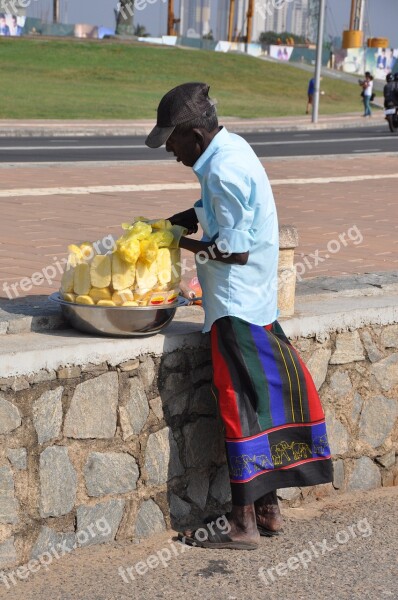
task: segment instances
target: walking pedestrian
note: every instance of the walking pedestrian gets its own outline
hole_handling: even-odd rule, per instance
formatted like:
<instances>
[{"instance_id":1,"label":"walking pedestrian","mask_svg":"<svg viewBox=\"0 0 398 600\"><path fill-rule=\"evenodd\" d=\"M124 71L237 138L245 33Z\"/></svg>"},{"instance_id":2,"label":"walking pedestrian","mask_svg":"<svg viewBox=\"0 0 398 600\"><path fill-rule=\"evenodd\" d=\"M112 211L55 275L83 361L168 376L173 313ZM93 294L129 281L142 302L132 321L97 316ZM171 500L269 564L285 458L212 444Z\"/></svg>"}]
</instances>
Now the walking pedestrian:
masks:
<instances>
[{"instance_id":1,"label":"walking pedestrian","mask_svg":"<svg viewBox=\"0 0 398 600\"><path fill-rule=\"evenodd\" d=\"M371 104L371 100L373 96L373 88L374 84L373 81L373 77L370 73L366 73L365 80L360 82L361 87L362 85L363 93L364 113L363 117L372 117Z\"/></svg>"}]
</instances>

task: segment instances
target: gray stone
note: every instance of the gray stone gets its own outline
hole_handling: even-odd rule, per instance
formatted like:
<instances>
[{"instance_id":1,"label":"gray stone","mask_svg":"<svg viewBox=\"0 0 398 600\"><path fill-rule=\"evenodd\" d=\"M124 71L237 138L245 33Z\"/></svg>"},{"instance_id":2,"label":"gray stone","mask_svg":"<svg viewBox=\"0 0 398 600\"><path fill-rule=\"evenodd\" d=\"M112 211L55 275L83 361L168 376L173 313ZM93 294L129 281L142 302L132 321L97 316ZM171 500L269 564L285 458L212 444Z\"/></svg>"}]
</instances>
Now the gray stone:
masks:
<instances>
[{"instance_id":1,"label":"gray stone","mask_svg":"<svg viewBox=\"0 0 398 600\"><path fill-rule=\"evenodd\" d=\"M189 483L187 490L187 497L194 502L197 506L203 510L206 506L208 493L209 489L209 479L208 475L200 472L196 472L191 475Z\"/></svg>"},{"instance_id":2,"label":"gray stone","mask_svg":"<svg viewBox=\"0 0 398 600\"><path fill-rule=\"evenodd\" d=\"M186 392L190 390L192 386L190 379L186 373L172 373L165 379L162 390L162 397L164 402L170 399L174 401L175 398L182 392Z\"/></svg>"},{"instance_id":3,"label":"gray stone","mask_svg":"<svg viewBox=\"0 0 398 600\"><path fill-rule=\"evenodd\" d=\"M47 526L43 526L40 531L39 535L32 549L30 559L38 559L44 552L51 552L54 548L58 553L61 547L66 547L71 550L77 548L76 540L76 536L74 532L66 533L60 533L55 531Z\"/></svg>"},{"instance_id":4,"label":"gray stone","mask_svg":"<svg viewBox=\"0 0 398 600\"><path fill-rule=\"evenodd\" d=\"M53 370L41 370L36 373L28 376L27 375L26 380L31 384L35 384L55 380L57 376L55 371Z\"/></svg>"},{"instance_id":5,"label":"gray stone","mask_svg":"<svg viewBox=\"0 0 398 600\"><path fill-rule=\"evenodd\" d=\"M93 364L89 364L83 367L82 368L82 373L87 373L93 375L98 376L104 373L108 372L108 366L106 362L105 362L98 365Z\"/></svg>"},{"instance_id":6,"label":"gray stone","mask_svg":"<svg viewBox=\"0 0 398 600\"><path fill-rule=\"evenodd\" d=\"M123 499L113 499L93 506L83 505L79 506L76 511L77 519L77 533L76 535L79 546L89 546L109 542L115 539L124 512L125 502ZM83 532L88 533L91 528L96 535L91 534L84 536Z\"/></svg>"},{"instance_id":7,"label":"gray stone","mask_svg":"<svg viewBox=\"0 0 398 600\"><path fill-rule=\"evenodd\" d=\"M192 371L192 380L195 385L196 385L201 382L211 382L213 375L213 368L211 364L200 367L198 367Z\"/></svg>"},{"instance_id":8,"label":"gray stone","mask_svg":"<svg viewBox=\"0 0 398 600\"><path fill-rule=\"evenodd\" d=\"M64 367L57 370L57 375L58 379L70 379L79 378L81 374L81 368L76 366L72 366L68 367Z\"/></svg>"},{"instance_id":9,"label":"gray stone","mask_svg":"<svg viewBox=\"0 0 398 600\"><path fill-rule=\"evenodd\" d=\"M0 466L0 523L13 524L18 523L18 516L17 512L18 508L18 504L14 494L14 484L13 475L10 466Z\"/></svg>"},{"instance_id":10,"label":"gray stone","mask_svg":"<svg viewBox=\"0 0 398 600\"><path fill-rule=\"evenodd\" d=\"M296 487L293 487L289 488L284 488L277 490L277 495L280 499L288 501L292 501L297 499L300 496L301 492L300 488Z\"/></svg>"},{"instance_id":11,"label":"gray stone","mask_svg":"<svg viewBox=\"0 0 398 600\"><path fill-rule=\"evenodd\" d=\"M162 368L173 371L179 371L186 372L186 356L182 352L176 351L171 353L164 355L162 363Z\"/></svg>"},{"instance_id":12,"label":"gray stone","mask_svg":"<svg viewBox=\"0 0 398 600\"><path fill-rule=\"evenodd\" d=\"M118 400L118 375L114 371L89 380L77 386L72 399L71 404L65 419L64 433L66 437L70 437L79 439L96 438L106 439L113 438L116 430L116 412Z\"/></svg>"},{"instance_id":13,"label":"gray stone","mask_svg":"<svg viewBox=\"0 0 398 600\"><path fill-rule=\"evenodd\" d=\"M146 538L156 533L159 533L165 530L166 526L163 514L158 506L151 498L150 500L143 502L139 510L136 521L135 533L137 538L141 539Z\"/></svg>"},{"instance_id":14,"label":"gray stone","mask_svg":"<svg viewBox=\"0 0 398 600\"><path fill-rule=\"evenodd\" d=\"M22 422L21 418L20 413L17 407L7 400L0 396L0 434L5 434L9 433L20 426Z\"/></svg>"},{"instance_id":15,"label":"gray stone","mask_svg":"<svg viewBox=\"0 0 398 600\"><path fill-rule=\"evenodd\" d=\"M356 423L361 413L363 405L363 400L360 394L356 392L353 399L351 414L351 418L354 423Z\"/></svg>"},{"instance_id":16,"label":"gray stone","mask_svg":"<svg viewBox=\"0 0 398 600\"><path fill-rule=\"evenodd\" d=\"M388 391L394 387L398 385L398 354L394 354L372 365L372 371L383 390Z\"/></svg>"},{"instance_id":17,"label":"gray stone","mask_svg":"<svg viewBox=\"0 0 398 600\"><path fill-rule=\"evenodd\" d=\"M386 348L398 348L398 325L390 325L392 326L385 327L382 332L381 337L381 344Z\"/></svg>"},{"instance_id":18,"label":"gray stone","mask_svg":"<svg viewBox=\"0 0 398 600\"><path fill-rule=\"evenodd\" d=\"M398 413L398 404L396 400L386 398L380 395L368 399L363 408L359 424L359 431L360 439L375 448L382 445L393 430Z\"/></svg>"},{"instance_id":19,"label":"gray stone","mask_svg":"<svg viewBox=\"0 0 398 600\"><path fill-rule=\"evenodd\" d=\"M348 490L368 490L380 487L381 485L381 475L378 468L369 457L363 457L355 461L354 471L352 473L348 481Z\"/></svg>"},{"instance_id":20,"label":"gray stone","mask_svg":"<svg viewBox=\"0 0 398 600\"><path fill-rule=\"evenodd\" d=\"M184 474L184 469L181 463L177 444L170 428L166 427L159 431L150 435L147 444L145 458L145 468L147 475L147 482L150 484L161 485L175 477Z\"/></svg>"},{"instance_id":21,"label":"gray stone","mask_svg":"<svg viewBox=\"0 0 398 600\"><path fill-rule=\"evenodd\" d=\"M10 537L10 538L0 544L0 569L12 567L17 564L18 560L16 549L14 543L14 537Z\"/></svg>"},{"instance_id":22,"label":"gray stone","mask_svg":"<svg viewBox=\"0 0 398 600\"><path fill-rule=\"evenodd\" d=\"M281 225L279 228L279 245L281 249L289 249L296 248L299 243L299 238L298 231L296 227L292 225Z\"/></svg>"},{"instance_id":23,"label":"gray stone","mask_svg":"<svg viewBox=\"0 0 398 600\"><path fill-rule=\"evenodd\" d=\"M369 359L372 363L377 362L383 358L383 355L373 340L371 335L369 331L365 330L362 333L362 340L367 353Z\"/></svg>"},{"instance_id":24,"label":"gray stone","mask_svg":"<svg viewBox=\"0 0 398 600\"><path fill-rule=\"evenodd\" d=\"M347 452L349 447L349 434L346 428L335 416L332 412L326 410L326 423L331 453L333 455L339 455L343 454Z\"/></svg>"},{"instance_id":25,"label":"gray stone","mask_svg":"<svg viewBox=\"0 0 398 600\"><path fill-rule=\"evenodd\" d=\"M392 450L382 456L376 458L376 461L386 469L390 469L390 468L394 467L396 461L395 450Z\"/></svg>"},{"instance_id":26,"label":"gray stone","mask_svg":"<svg viewBox=\"0 0 398 600\"><path fill-rule=\"evenodd\" d=\"M96 497L108 494L122 494L136 489L136 483L139 477L139 470L134 458L128 454L112 452L104 453L94 452L89 455L84 468L84 473L87 490L89 496Z\"/></svg>"},{"instance_id":27,"label":"gray stone","mask_svg":"<svg viewBox=\"0 0 398 600\"><path fill-rule=\"evenodd\" d=\"M24 390L29 389L30 386L29 383L25 377L15 377L13 382L11 386L11 389L15 392L16 392Z\"/></svg>"},{"instance_id":28,"label":"gray stone","mask_svg":"<svg viewBox=\"0 0 398 600\"><path fill-rule=\"evenodd\" d=\"M336 338L336 349L330 360L330 364L347 364L353 362L365 360L364 351L363 346L358 331L351 332L339 333Z\"/></svg>"},{"instance_id":29,"label":"gray stone","mask_svg":"<svg viewBox=\"0 0 398 600\"><path fill-rule=\"evenodd\" d=\"M348 395L352 390L352 384L349 375L346 371L342 372L337 371L331 376L330 381L330 385L331 389L334 393L337 398L342 398Z\"/></svg>"},{"instance_id":30,"label":"gray stone","mask_svg":"<svg viewBox=\"0 0 398 600\"><path fill-rule=\"evenodd\" d=\"M187 390L176 393L172 398L168 396L167 406L169 413L171 417L183 414L187 409L191 392L188 388Z\"/></svg>"},{"instance_id":31,"label":"gray stone","mask_svg":"<svg viewBox=\"0 0 398 600\"><path fill-rule=\"evenodd\" d=\"M38 443L42 444L59 436L61 431L63 410L62 409L62 402L61 400L64 388L63 387L59 387L53 390L50 390L42 394L33 404L33 421L38 437Z\"/></svg>"},{"instance_id":32,"label":"gray stone","mask_svg":"<svg viewBox=\"0 0 398 600\"><path fill-rule=\"evenodd\" d=\"M143 384L138 378L135 377L128 382L129 390L129 398L126 406L122 406L119 408L120 418L123 435L123 439L125 440L134 435L138 435L142 430L147 420L149 413L149 407L147 398Z\"/></svg>"},{"instance_id":33,"label":"gray stone","mask_svg":"<svg viewBox=\"0 0 398 600\"><path fill-rule=\"evenodd\" d=\"M139 359L132 359L134 360L127 361L119 365L121 371L124 372L130 372L134 371L138 369L140 365Z\"/></svg>"},{"instance_id":34,"label":"gray stone","mask_svg":"<svg viewBox=\"0 0 398 600\"><path fill-rule=\"evenodd\" d=\"M191 508L190 504L184 501L180 498L174 494L171 494L170 499L170 513L178 520L182 519L187 516L191 512Z\"/></svg>"},{"instance_id":35,"label":"gray stone","mask_svg":"<svg viewBox=\"0 0 398 600\"><path fill-rule=\"evenodd\" d=\"M194 423L189 423L183 427L183 432L185 440L185 462L187 467L198 468L210 466L214 462L218 462L219 453L220 435L218 429L216 420L205 418L201 418Z\"/></svg>"},{"instance_id":36,"label":"gray stone","mask_svg":"<svg viewBox=\"0 0 398 600\"><path fill-rule=\"evenodd\" d=\"M196 413L199 415L204 415L215 416L217 413L217 407L216 400L211 390L210 386L206 384L195 390L191 398L190 407L190 413Z\"/></svg>"},{"instance_id":37,"label":"gray stone","mask_svg":"<svg viewBox=\"0 0 398 600\"><path fill-rule=\"evenodd\" d=\"M155 379L156 373L155 363L149 355L141 364L139 368L138 374L145 388L145 389L149 389L153 384Z\"/></svg>"},{"instance_id":38,"label":"gray stone","mask_svg":"<svg viewBox=\"0 0 398 600\"><path fill-rule=\"evenodd\" d=\"M20 470L27 470L27 452L26 448L18 448L16 449L7 449L7 457L11 463L14 468Z\"/></svg>"},{"instance_id":39,"label":"gray stone","mask_svg":"<svg viewBox=\"0 0 398 600\"><path fill-rule=\"evenodd\" d=\"M329 361L331 356L331 350L328 348L318 348L311 356L307 363L307 367L311 374L315 384L317 390L321 390L320 389L325 381L327 373Z\"/></svg>"},{"instance_id":40,"label":"gray stone","mask_svg":"<svg viewBox=\"0 0 398 600\"><path fill-rule=\"evenodd\" d=\"M217 473L211 484L210 489L210 494L219 504L223 505L231 501L231 489L229 471L226 464L218 469Z\"/></svg>"},{"instance_id":41,"label":"gray stone","mask_svg":"<svg viewBox=\"0 0 398 600\"><path fill-rule=\"evenodd\" d=\"M161 421L164 417L162 401L161 397L158 396L158 397L151 399L149 402L151 408L158 420Z\"/></svg>"},{"instance_id":42,"label":"gray stone","mask_svg":"<svg viewBox=\"0 0 398 600\"><path fill-rule=\"evenodd\" d=\"M40 498L40 514L43 518L51 516L56 517L67 514L73 509L76 500L77 480L76 472L69 458L67 447L56 446L45 448L40 457L40 467L39 469L41 493Z\"/></svg>"},{"instance_id":43,"label":"gray stone","mask_svg":"<svg viewBox=\"0 0 398 600\"><path fill-rule=\"evenodd\" d=\"M343 488L345 479L345 475L344 462L343 460L338 460L333 462L334 477L333 481L333 485L335 489L339 489Z\"/></svg>"}]
</instances>

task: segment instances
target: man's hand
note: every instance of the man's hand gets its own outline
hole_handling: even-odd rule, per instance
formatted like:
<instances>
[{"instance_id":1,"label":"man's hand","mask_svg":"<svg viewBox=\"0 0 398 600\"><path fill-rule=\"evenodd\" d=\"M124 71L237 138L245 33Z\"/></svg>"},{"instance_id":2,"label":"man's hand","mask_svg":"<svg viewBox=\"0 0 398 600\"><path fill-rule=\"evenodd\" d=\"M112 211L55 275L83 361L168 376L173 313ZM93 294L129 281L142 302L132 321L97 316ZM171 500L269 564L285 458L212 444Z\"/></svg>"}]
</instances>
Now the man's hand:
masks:
<instances>
[{"instance_id":1,"label":"man's hand","mask_svg":"<svg viewBox=\"0 0 398 600\"><path fill-rule=\"evenodd\" d=\"M186 211L176 214L169 218L172 225L178 225L187 229L188 231L188 235L192 235L198 231L198 221L195 209L192 208Z\"/></svg>"}]
</instances>

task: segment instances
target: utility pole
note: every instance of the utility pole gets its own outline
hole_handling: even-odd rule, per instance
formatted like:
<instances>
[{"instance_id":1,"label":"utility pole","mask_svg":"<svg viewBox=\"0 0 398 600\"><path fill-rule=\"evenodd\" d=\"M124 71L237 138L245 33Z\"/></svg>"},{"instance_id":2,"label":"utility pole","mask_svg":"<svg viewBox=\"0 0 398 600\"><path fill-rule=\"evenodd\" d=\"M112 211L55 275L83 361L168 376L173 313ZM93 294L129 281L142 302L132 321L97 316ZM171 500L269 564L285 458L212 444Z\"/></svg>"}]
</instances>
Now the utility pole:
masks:
<instances>
[{"instance_id":1,"label":"utility pole","mask_svg":"<svg viewBox=\"0 0 398 600\"><path fill-rule=\"evenodd\" d=\"M174 0L169 0L168 3L168 24L167 33L170 37L171 36L175 35L174 24L175 24L174 5Z\"/></svg>"},{"instance_id":2,"label":"utility pole","mask_svg":"<svg viewBox=\"0 0 398 600\"><path fill-rule=\"evenodd\" d=\"M247 44L250 44L252 40L253 21L255 0L249 0L247 15Z\"/></svg>"},{"instance_id":3,"label":"utility pole","mask_svg":"<svg viewBox=\"0 0 398 600\"><path fill-rule=\"evenodd\" d=\"M317 52L315 76L315 89L313 107L312 122L316 124L319 118L319 113L321 78L322 66L323 46L325 19L326 0L319 0L319 14L318 27L317 48Z\"/></svg>"},{"instance_id":4,"label":"utility pole","mask_svg":"<svg viewBox=\"0 0 398 600\"><path fill-rule=\"evenodd\" d=\"M53 0L53 23L58 23L60 20L60 8L59 1L61 0Z\"/></svg>"},{"instance_id":5,"label":"utility pole","mask_svg":"<svg viewBox=\"0 0 398 600\"><path fill-rule=\"evenodd\" d=\"M228 33L228 41L232 42L233 40L233 34L235 18L235 0L230 0L229 16Z\"/></svg>"}]
</instances>

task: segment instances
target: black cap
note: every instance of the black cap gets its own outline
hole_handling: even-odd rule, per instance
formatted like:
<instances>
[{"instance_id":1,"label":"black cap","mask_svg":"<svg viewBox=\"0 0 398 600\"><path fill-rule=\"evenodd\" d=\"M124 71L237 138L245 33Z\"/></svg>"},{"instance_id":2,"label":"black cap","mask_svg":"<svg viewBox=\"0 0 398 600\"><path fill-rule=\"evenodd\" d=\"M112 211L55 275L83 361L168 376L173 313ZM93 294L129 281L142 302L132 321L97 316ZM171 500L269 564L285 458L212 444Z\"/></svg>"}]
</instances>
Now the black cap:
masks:
<instances>
[{"instance_id":1,"label":"black cap","mask_svg":"<svg viewBox=\"0 0 398 600\"><path fill-rule=\"evenodd\" d=\"M159 105L157 113L157 124L146 139L146 145L151 148L158 148L165 144L177 126L188 122L197 117L203 116L210 109L214 106L214 102L208 96L210 86L204 83L198 83L194 82L180 85L168 92L162 99Z\"/></svg>"}]
</instances>

